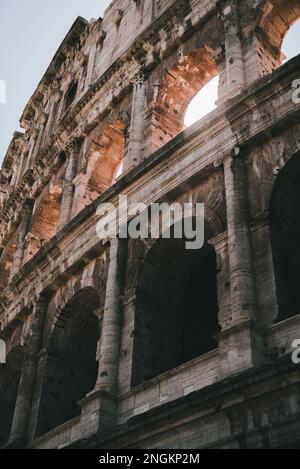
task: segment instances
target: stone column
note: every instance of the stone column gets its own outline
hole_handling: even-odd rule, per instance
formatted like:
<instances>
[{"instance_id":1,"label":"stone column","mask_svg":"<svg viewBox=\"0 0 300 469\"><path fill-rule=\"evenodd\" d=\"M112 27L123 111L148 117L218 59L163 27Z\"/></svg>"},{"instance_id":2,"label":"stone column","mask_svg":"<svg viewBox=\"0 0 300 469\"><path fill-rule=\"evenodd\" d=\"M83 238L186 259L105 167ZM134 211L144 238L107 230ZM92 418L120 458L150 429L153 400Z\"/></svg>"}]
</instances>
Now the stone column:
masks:
<instances>
[{"instance_id":1,"label":"stone column","mask_svg":"<svg viewBox=\"0 0 300 469\"><path fill-rule=\"evenodd\" d=\"M258 314L255 282L254 263L249 216L247 181L245 164L240 155L240 148L235 148L232 155L224 159L224 181L226 197L228 233L228 246L231 316L227 315L228 320L224 323L219 342L220 354L220 377L229 375L262 364L265 360L265 350L263 333L258 322Z\"/></svg>"},{"instance_id":2,"label":"stone column","mask_svg":"<svg viewBox=\"0 0 300 469\"><path fill-rule=\"evenodd\" d=\"M46 316L49 299L47 296L41 296L37 301L34 307L33 315L29 333L25 346L24 360L22 370L18 391L11 431L8 446L15 447L21 447L26 445L27 435L31 412L31 407L33 399L36 377L38 355L41 349L43 337Z\"/></svg>"},{"instance_id":3,"label":"stone column","mask_svg":"<svg viewBox=\"0 0 300 469\"><path fill-rule=\"evenodd\" d=\"M119 358L121 345L122 305L122 297L127 255L127 240L112 239L110 249L110 257L104 311L102 321L99 325L100 333L99 349L97 355L99 362L98 376L94 390L79 403L82 409L81 414L81 433L83 438L87 438L97 433L101 433L111 429L115 426L117 417L118 405Z\"/></svg>"},{"instance_id":4,"label":"stone column","mask_svg":"<svg viewBox=\"0 0 300 469\"><path fill-rule=\"evenodd\" d=\"M62 229L66 225L68 224L71 218L71 214L74 194L74 185L73 181L75 177L77 168L78 152L78 147L77 143L73 143L70 147L69 151L69 155L66 172L65 179L63 187L61 204L59 221L58 226L58 230Z\"/></svg>"},{"instance_id":5,"label":"stone column","mask_svg":"<svg viewBox=\"0 0 300 469\"><path fill-rule=\"evenodd\" d=\"M49 111L49 116L48 121L46 127L46 138L50 137L51 134L54 126L59 103L62 99L63 93L62 95L62 91L59 88L57 83L53 83L53 91L52 100Z\"/></svg>"},{"instance_id":6,"label":"stone column","mask_svg":"<svg viewBox=\"0 0 300 469\"><path fill-rule=\"evenodd\" d=\"M226 59L227 81L227 89L229 97L230 97L240 92L245 87L245 76L243 55L241 37L241 32L239 14L239 4L238 0L226 0L223 2L222 13L225 32L225 45Z\"/></svg>"},{"instance_id":7,"label":"stone column","mask_svg":"<svg viewBox=\"0 0 300 469\"><path fill-rule=\"evenodd\" d=\"M228 242L231 294L232 316L232 321L234 324L242 322L246 320L256 320L257 312L257 307L255 286L253 258L249 220L248 197L245 164L239 154L239 149L235 148L236 155L227 157L224 162L224 173L227 213L228 233Z\"/></svg>"},{"instance_id":8,"label":"stone column","mask_svg":"<svg viewBox=\"0 0 300 469\"><path fill-rule=\"evenodd\" d=\"M146 85L144 72L141 71L135 78L133 88L132 107L128 150L124 162L124 172L127 172L135 166L142 162L142 149L144 138L144 117L146 102Z\"/></svg>"},{"instance_id":9,"label":"stone column","mask_svg":"<svg viewBox=\"0 0 300 469\"><path fill-rule=\"evenodd\" d=\"M88 55L88 59L87 70L84 88L84 93L88 91L89 87L93 82L94 71L95 67L98 44L97 42L94 42L90 47Z\"/></svg>"},{"instance_id":10,"label":"stone column","mask_svg":"<svg viewBox=\"0 0 300 469\"><path fill-rule=\"evenodd\" d=\"M84 209L86 205L84 197L86 192L89 176L85 174L82 173L77 175L73 181L74 185L74 196L72 210L72 218L74 218L80 211Z\"/></svg>"},{"instance_id":11,"label":"stone column","mask_svg":"<svg viewBox=\"0 0 300 469\"><path fill-rule=\"evenodd\" d=\"M106 294L101 336L101 342L99 366L98 377L96 385L96 390L103 390L115 395L118 391L118 381L119 359L121 336L121 324L122 302L122 297L127 254L127 241L116 238L111 240L110 251L110 258L106 290Z\"/></svg>"},{"instance_id":12,"label":"stone column","mask_svg":"<svg viewBox=\"0 0 300 469\"><path fill-rule=\"evenodd\" d=\"M26 237L28 233L32 214L33 205L32 201L26 203L24 213L21 222L19 230L18 239L16 250L14 255L12 267L10 275L10 282L15 275L19 272L22 266L25 252L26 244Z\"/></svg>"}]
</instances>

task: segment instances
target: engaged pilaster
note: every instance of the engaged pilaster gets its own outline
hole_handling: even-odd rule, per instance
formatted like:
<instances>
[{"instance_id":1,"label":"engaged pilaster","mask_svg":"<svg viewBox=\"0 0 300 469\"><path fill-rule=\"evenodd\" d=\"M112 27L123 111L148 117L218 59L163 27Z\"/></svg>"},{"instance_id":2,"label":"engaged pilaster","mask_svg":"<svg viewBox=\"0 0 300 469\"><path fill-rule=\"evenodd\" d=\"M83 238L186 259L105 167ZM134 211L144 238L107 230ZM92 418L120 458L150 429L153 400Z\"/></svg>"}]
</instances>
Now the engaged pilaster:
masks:
<instances>
[{"instance_id":1,"label":"engaged pilaster","mask_svg":"<svg viewBox=\"0 0 300 469\"><path fill-rule=\"evenodd\" d=\"M127 245L126 240L121 240L117 238L111 240L110 251L110 257L106 291L105 305L103 318L99 368L96 388L105 390L113 394L117 394L118 386L119 354L120 349L121 329L122 296L126 261Z\"/></svg>"},{"instance_id":2,"label":"engaged pilaster","mask_svg":"<svg viewBox=\"0 0 300 469\"><path fill-rule=\"evenodd\" d=\"M99 362L98 376L94 391L81 402L82 412L81 418L82 432L86 437L96 432L102 432L114 426L117 418L118 398L119 362L121 343L122 307L122 297L127 254L127 244L126 240L120 240L116 238L111 241L109 267L107 280L105 304L103 318L101 322L100 332L101 336ZM95 416L95 408L98 414L98 420L94 418L91 425L91 415Z\"/></svg>"},{"instance_id":3,"label":"engaged pilaster","mask_svg":"<svg viewBox=\"0 0 300 469\"><path fill-rule=\"evenodd\" d=\"M65 180L63 188L61 205L59 222L58 227L59 230L69 223L71 219L73 199L74 195L74 179L76 174L78 157L79 149L77 142L73 142L69 150L69 157L66 171Z\"/></svg>"},{"instance_id":4,"label":"engaged pilaster","mask_svg":"<svg viewBox=\"0 0 300 469\"><path fill-rule=\"evenodd\" d=\"M225 31L225 47L226 59L227 81L227 87L228 97L233 96L241 91L245 85L245 75L243 55L242 47L240 22L239 13L239 4L237 0L224 0L222 4L222 14Z\"/></svg>"},{"instance_id":5,"label":"engaged pilaster","mask_svg":"<svg viewBox=\"0 0 300 469\"><path fill-rule=\"evenodd\" d=\"M137 74L134 80L133 91L132 105L130 129L129 137L128 150L124 162L124 172L128 171L142 162L142 148L144 137L144 117L146 102L146 90L145 73L142 71Z\"/></svg>"},{"instance_id":6,"label":"engaged pilaster","mask_svg":"<svg viewBox=\"0 0 300 469\"><path fill-rule=\"evenodd\" d=\"M227 328L223 330L220 336L221 368L221 375L226 375L236 371L249 368L263 363L265 359L264 354L264 340L258 320L258 313L254 269L254 261L252 248L251 231L249 223L249 215L247 181L245 163L240 154L240 148L235 148L232 154L227 156L223 162L227 212L229 271L231 306L231 321Z\"/></svg>"},{"instance_id":7,"label":"engaged pilaster","mask_svg":"<svg viewBox=\"0 0 300 469\"><path fill-rule=\"evenodd\" d=\"M26 247L26 237L28 233L32 214L33 205L32 201L28 201L25 206L24 213L21 222L19 230L18 239L17 245L13 261L10 277L10 282L15 275L19 272L22 266Z\"/></svg>"},{"instance_id":8,"label":"engaged pilaster","mask_svg":"<svg viewBox=\"0 0 300 469\"><path fill-rule=\"evenodd\" d=\"M33 315L30 329L25 346L24 360L21 375L13 420L11 430L8 446L19 447L25 446L27 441L27 435L35 386L38 355L41 349L45 322L49 298L43 295L37 301L34 307Z\"/></svg>"}]
</instances>

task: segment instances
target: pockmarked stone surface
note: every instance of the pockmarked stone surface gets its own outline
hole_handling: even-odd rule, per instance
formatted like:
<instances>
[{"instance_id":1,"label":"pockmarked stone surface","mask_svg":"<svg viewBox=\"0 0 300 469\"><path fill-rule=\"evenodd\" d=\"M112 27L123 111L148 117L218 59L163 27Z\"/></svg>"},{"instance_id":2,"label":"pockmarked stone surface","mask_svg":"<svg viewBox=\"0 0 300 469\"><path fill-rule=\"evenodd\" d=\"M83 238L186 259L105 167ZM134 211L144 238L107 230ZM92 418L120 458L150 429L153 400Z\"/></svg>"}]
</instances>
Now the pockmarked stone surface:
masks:
<instances>
[{"instance_id":1,"label":"pockmarked stone surface","mask_svg":"<svg viewBox=\"0 0 300 469\"><path fill-rule=\"evenodd\" d=\"M300 55L285 63L281 48L286 32L300 16L300 0L163 0L114 0L99 20L76 19L21 116L22 131L14 134L3 163L0 178L0 338L4 355L0 363L0 446L14 448L166 448L183 449L228 448L300 448L300 378L297 345L300 341L300 99ZM142 239L100 238L97 228L104 214L97 209L101 203L116 206L120 196L127 196L129 203L199 203L205 206L205 244L198 250L186 250L185 240L174 236ZM183 120L189 104L198 91L218 75L219 79L218 108L187 129Z\"/></svg>"}]
</instances>

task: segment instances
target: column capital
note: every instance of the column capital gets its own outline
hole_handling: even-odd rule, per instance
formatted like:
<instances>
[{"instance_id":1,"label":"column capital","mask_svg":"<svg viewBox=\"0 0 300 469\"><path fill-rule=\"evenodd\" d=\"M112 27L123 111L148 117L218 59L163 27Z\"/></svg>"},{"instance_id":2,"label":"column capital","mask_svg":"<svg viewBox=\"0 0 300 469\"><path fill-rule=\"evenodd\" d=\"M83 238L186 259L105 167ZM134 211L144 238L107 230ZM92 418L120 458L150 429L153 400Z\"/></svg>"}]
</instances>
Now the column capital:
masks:
<instances>
[{"instance_id":1,"label":"column capital","mask_svg":"<svg viewBox=\"0 0 300 469\"><path fill-rule=\"evenodd\" d=\"M73 185L74 183L75 187L80 186L82 184L87 185L88 182L90 178L87 174L83 173L78 173L73 180Z\"/></svg>"},{"instance_id":2,"label":"column capital","mask_svg":"<svg viewBox=\"0 0 300 469\"><path fill-rule=\"evenodd\" d=\"M238 158L241 158L242 155L241 148L240 146L235 146L232 150L225 153L217 158L214 163L214 167L217 168L225 164L226 162L231 161Z\"/></svg>"},{"instance_id":3,"label":"column capital","mask_svg":"<svg viewBox=\"0 0 300 469\"><path fill-rule=\"evenodd\" d=\"M143 85L147 79L147 72L145 68L141 67L140 69L135 75L132 80L132 83L135 85Z\"/></svg>"}]
</instances>

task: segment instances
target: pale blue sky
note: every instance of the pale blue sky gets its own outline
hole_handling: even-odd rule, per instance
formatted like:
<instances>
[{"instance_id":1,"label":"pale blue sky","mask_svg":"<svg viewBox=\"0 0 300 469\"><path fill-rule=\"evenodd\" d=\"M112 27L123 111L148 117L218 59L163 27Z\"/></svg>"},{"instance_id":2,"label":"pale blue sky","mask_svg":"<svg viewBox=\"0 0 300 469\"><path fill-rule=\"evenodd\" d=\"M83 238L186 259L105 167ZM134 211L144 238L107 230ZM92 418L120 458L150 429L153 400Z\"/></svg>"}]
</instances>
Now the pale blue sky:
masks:
<instances>
[{"instance_id":1,"label":"pale blue sky","mask_svg":"<svg viewBox=\"0 0 300 469\"><path fill-rule=\"evenodd\" d=\"M26 104L33 93L57 50L74 21L79 16L89 19L103 17L103 12L111 2L110 0L1 0L0 29L0 79L5 80L7 89L6 104L0 104L0 161L2 160L12 137L13 131L19 129L18 121Z\"/></svg>"},{"instance_id":2,"label":"pale blue sky","mask_svg":"<svg viewBox=\"0 0 300 469\"><path fill-rule=\"evenodd\" d=\"M77 16L82 16L87 19L101 17L111 0L1 0L0 33L1 54L0 63L0 80L5 80L7 89L6 104L0 104L0 162L4 156L14 131L19 129L18 121L26 104L46 70L52 58ZM186 118L186 123L190 124L212 109L216 93L216 85L213 81L195 100ZM298 22L291 32L284 48L286 54L291 57L300 52L300 22Z\"/></svg>"}]
</instances>

